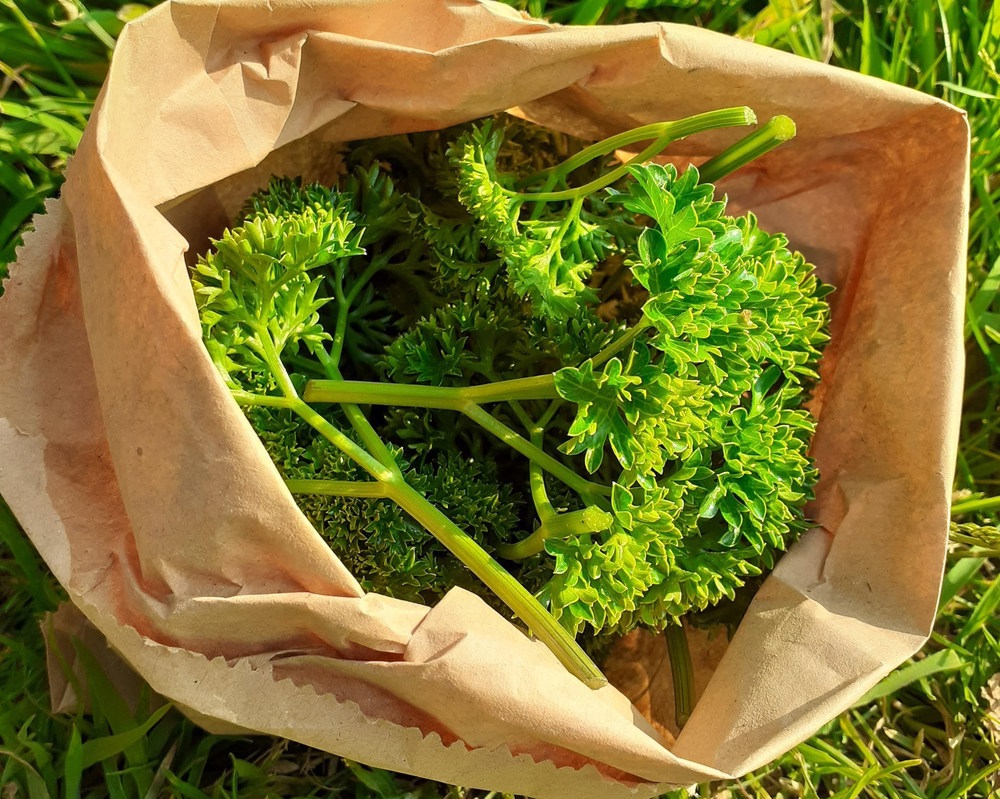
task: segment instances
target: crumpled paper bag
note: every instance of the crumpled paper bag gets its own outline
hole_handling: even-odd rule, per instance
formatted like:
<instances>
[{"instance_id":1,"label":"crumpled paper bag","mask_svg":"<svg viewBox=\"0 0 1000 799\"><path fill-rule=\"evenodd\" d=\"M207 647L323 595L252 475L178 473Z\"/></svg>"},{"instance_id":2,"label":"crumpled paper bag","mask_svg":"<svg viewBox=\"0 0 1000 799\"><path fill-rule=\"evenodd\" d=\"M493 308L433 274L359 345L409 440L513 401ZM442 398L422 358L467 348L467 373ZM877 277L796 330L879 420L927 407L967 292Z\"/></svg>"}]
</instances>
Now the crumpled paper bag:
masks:
<instances>
[{"instance_id":1,"label":"crumpled paper bag","mask_svg":"<svg viewBox=\"0 0 1000 799\"><path fill-rule=\"evenodd\" d=\"M942 570L960 399L968 131L959 110L915 92L693 28L661 24L582 29L549 26L497 5L463 0L174 0L127 26L65 186L21 251L0 306L0 490L76 605L151 686L212 730L250 729L291 738L359 761L446 781L543 797L650 797L673 785L730 777L761 765L809 735L921 646L931 627ZM781 112L796 119L798 138L722 184L738 208L752 208L767 227L784 230L836 287L832 335L815 404L820 422L813 449L823 477L813 511L818 527L792 548L760 591L680 736L671 746L633 707L654 667L636 654L620 687L589 691L550 655L471 594L456 589L433 609L364 593L303 517L205 353L185 263L271 173L329 174L337 141L440 127L510 108L546 125L593 139L641 124L739 104L751 105L762 120ZM679 143L670 153L679 161L703 159L740 135L720 130ZM645 702L647 712L662 725L662 709Z\"/></svg>"}]
</instances>

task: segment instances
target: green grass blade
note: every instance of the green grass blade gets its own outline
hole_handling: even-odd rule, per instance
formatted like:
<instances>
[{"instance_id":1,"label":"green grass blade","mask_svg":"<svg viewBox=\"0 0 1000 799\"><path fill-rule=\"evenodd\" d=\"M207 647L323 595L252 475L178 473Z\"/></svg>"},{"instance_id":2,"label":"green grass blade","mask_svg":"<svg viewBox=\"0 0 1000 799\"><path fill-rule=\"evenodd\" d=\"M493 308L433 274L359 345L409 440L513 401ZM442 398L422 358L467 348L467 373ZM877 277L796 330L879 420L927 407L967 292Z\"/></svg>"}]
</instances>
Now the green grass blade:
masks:
<instances>
[{"instance_id":1,"label":"green grass blade","mask_svg":"<svg viewBox=\"0 0 1000 799\"><path fill-rule=\"evenodd\" d=\"M105 786L108 793L108 799L134 799L129 793L125 787L121 774L108 766L105 766L104 773Z\"/></svg>"},{"instance_id":2,"label":"green grass blade","mask_svg":"<svg viewBox=\"0 0 1000 799\"><path fill-rule=\"evenodd\" d=\"M990 793L981 795L994 798L998 795L994 791L995 787L987 782L989 777L1000 772L1000 760L983 768L977 772L971 775L958 786L955 787L951 796L958 797L964 797L975 787L980 783L984 783L983 787L985 791L990 791Z\"/></svg>"},{"instance_id":3,"label":"green grass blade","mask_svg":"<svg viewBox=\"0 0 1000 799\"><path fill-rule=\"evenodd\" d=\"M949 649L944 649L915 662L912 662L888 675L853 705L855 708L869 705L877 700L895 693L916 682L938 674L954 671L963 667L964 661L958 654Z\"/></svg>"},{"instance_id":4,"label":"green grass blade","mask_svg":"<svg viewBox=\"0 0 1000 799\"><path fill-rule=\"evenodd\" d=\"M978 573L987 559L981 558L965 558L956 563L946 574L943 581L941 595L938 608L939 613Z\"/></svg>"},{"instance_id":5,"label":"green grass blade","mask_svg":"<svg viewBox=\"0 0 1000 799\"><path fill-rule=\"evenodd\" d=\"M149 716L144 723L125 732L113 735L87 740L82 746L81 760L83 768L87 768L106 759L116 756L141 741L148 733L166 714L171 708L170 704L162 706Z\"/></svg>"},{"instance_id":6,"label":"green grass blade","mask_svg":"<svg viewBox=\"0 0 1000 799\"><path fill-rule=\"evenodd\" d=\"M175 742L167 751L156 770L153 780L145 795L144 799L156 799L161 793L162 787L166 781L167 775L177 750L177 742Z\"/></svg>"},{"instance_id":7,"label":"green grass blade","mask_svg":"<svg viewBox=\"0 0 1000 799\"><path fill-rule=\"evenodd\" d=\"M978 44L977 50L996 57L1000 46L1000 0L993 0L990 6L990 10L984 23L982 36Z\"/></svg>"},{"instance_id":8,"label":"green grass blade","mask_svg":"<svg viewBox=\"0 0 1000 799\"><path fill-rule=\"evenodd\" d=\"M80 790L84 768L83 761L83 746L79 728L74 724L68 748L65 755L63 767L64 795L65 799L80 799Z\"/></svg>"},{"instance_id":9,"label":"green grass blade","mask_svg":"<svg viewBox=\"0 0 1000 799\"><path fill-rule=\"evenodd\" d=\"M75 637L72 642L78 659L82 665L88 694L92 705L95 709L95 719L99 722L106 721L111 730L116 734L130 731L136 723L123 698L108 679L104 671L92 653ZM141 752L139 759L144 759L146 752Z\"/></svg>"},{"instance_id":10,"label":"green grass blade","mask_svg":"<svg viewBox=\"0 0 1000 799\"><path fill-rule=\"evenodd\" d=\"M4 571L10 572L21 581L20 584L30 593L34 609L38 612L54 610L58 603L52 587L53 581L43 566L40 558L22 531L6 503L0 497L0 544L12 555L14 569L10 569L10 564L2 564Z\"/></svg>"},{"instance_id":11,"label":"green grass blade","mask_svg":"<svg viewBox=\"0 0 1000 799\"><path fill-rule=\"evenodd\" d=\"M25 104L9 101L0 101L0 116L7 116L32 122L62 137L68 146L76 149L83 132L79 126L61 119L54 115L37 109Z\"/></svg>"},{"instance_id":12,"label":"green grass blade","mask_svg":"<svg viewBox=\"0 0 1000 799\"><path fill-rule=\"evenodd\" d=\"M836 799L857 799L863 790L873 783L877 783L886 777L908 768L916 767L922 764L921 759L912 759L881 767L873 766L865 772L854 786L836 795Z\"/></svg>"},{"instance_id":13,"label":"green grass blade","mask_svg":"<svg viewBox=\"0 0 1000 799\"><path fill-rule=\"evenodd\" d=\"M3 253L9 252L9 260L13 260L16 250L17 243L21 238L21 231L34 213L43 208L44 196L48 191L37 191L32 195L18 201L10 206L5 214L0 217L0 260L3 260Z\"/></svg>"},{"instance_id":14,"label":"green grass blade","mask_svg":"<svg viewBox=\"0 0 1000 799\"><path fill-rule=\"evenodd\" d=\"M51 799L51 795L44 780L38 772L30 763L13 751L0 748L0 757L7 758L9 763L15 763L21 767L25 776L25 782L27 786L29 799ZM14 783L3 782L4 787L8 784L14 785Z\"/></svg>"},{"instance_id":15,"label":"green grass blade","mask_svg":"<svg viewBox=\"0 0 1000 799\"><path fill-rule=\"evenodd\" d=\"M581 25L592 25L597 23L601 18L608 6L608 0L582 0L582 2L578 3L575 12L570 20L572 24Z\"/></svg>"},{"instance_id":16,"label":"green grass blade","mask_svg":"<svg viewBox=\"0 0 1000 799\"><path fill-rule=\"evenodd\" d=\"M77 84L60 60L56 57L43 38L24 14L14 0L0 0L0 5L6 6L31 40L43 54L52 68L60 77L68 88L72 89L78 96L83 96Z\"/></svg>"},{"instance_id":17,"label":"green grass blade","mask_svg":"<svg viewBox=\"0 0 1000 799\"><path fill-rule=\"evenodd\" d=\"M995 579L985 591L970 615L966 623L955 637L956 641L962 644L971 636L995 620L998 607L1000 607L1000 579Z\"/></svg>"},{"instance_id":18,"label":"green grass blade","mask_svg":"<svg viewBox=\"0 0 1000 799\"><path fill-rule=\"evenodd\" d=\"M936 86L945 88L951 91L970 97L994 101L1000 100L1000 95L964 86L948 81L938 81Z\"/></svg>"},{"instance_id":19,"label":"green grass blade","mask_svg":"<svg viewBox=\"0 0 1000 799\"><path fill-rule=\"evenodd\" d=\"M0 162L0 189L8 193L14 198L19 198L35 191L35 187L29 175L25 172L3 162ZM2 140L0 140L0 145L2 145Z\"/></svg>"},{"instance_id":20,"label":"green grass blade","mask_svg":"<svg viewBox=\"0 0 1000 799\"><path fill-rule=\"evenodd\" d=\"M860 28L860 58L858 68L863 75L881 75L881 53L877 44L871 12L868 0L864 0L862 18Z\"/></svg>"},{"instance_id":21,"label":"green grass blade","mask_svg":"<svg viewBox=\"0 0 1000 799\"><path fill-rule=\"evenodd\" d=\"M185 781L178 777L169 770L165 772L166 781L176 793L185 799L214 799L210 795L201 790L197 787Z\"/></svg>"},{"instance_id":22,"label":"green grass blade","mask_svg":"<svg viewBox=\"0 0 1000 799\"><path fill-rule=\"evenodd\" d=\"M987 310L1000 292L1000 257L997 257L991 268L975 289L969 301L968 310L970 320L980 318ZM968 337L968 331L965 336Z\"/></svg>"}]
</instances>

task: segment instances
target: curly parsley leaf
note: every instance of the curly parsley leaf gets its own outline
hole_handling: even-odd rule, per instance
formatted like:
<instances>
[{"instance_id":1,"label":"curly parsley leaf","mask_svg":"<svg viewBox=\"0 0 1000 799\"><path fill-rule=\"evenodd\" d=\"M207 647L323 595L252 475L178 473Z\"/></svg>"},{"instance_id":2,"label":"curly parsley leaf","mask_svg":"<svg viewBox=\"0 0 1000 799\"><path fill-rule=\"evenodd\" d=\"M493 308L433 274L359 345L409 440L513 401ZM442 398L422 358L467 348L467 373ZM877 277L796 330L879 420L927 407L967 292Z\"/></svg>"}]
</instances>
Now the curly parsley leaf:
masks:
<instances>
[{"instance_id":1,"label":"curly parsley leaf","mask_svg":"<svg viewBox=\"0 0 1000 799\"><path fill-rule=\"evenodd\" d=\"M562 320L571 316L579 305L593 302L597 298L586 282L594 267L594 258L606 253L610 244L607 232L600 224L582 219L579 208L521 221L522 198L509 187L513 180L498 172L496 164L505 135L502 128L487 123L463 134L448 151L456 172L460 200L478 222L485 242L496 251L505 265L510 283L520 296L530 298L535 313L541 317Z\"/></svg>"},{"instance_id":2,"label":"curly parsley leaf","mask_svg":"<svg viewBox=\"0 0 1000 799\"><path fill-rule=\"evenodd\" d=\"M262 368L286 349L330 339L320 323L319 311L329 300L320 292L325 279L317 270L363 253L355 223L348 218L346 201L328 205L303 201L300 210L278 216L266 211L257 212L213 242L214 250L198 260L192 279L207 348L218 368L236 386L239 373Z\"/></svg>"}]
</instances>

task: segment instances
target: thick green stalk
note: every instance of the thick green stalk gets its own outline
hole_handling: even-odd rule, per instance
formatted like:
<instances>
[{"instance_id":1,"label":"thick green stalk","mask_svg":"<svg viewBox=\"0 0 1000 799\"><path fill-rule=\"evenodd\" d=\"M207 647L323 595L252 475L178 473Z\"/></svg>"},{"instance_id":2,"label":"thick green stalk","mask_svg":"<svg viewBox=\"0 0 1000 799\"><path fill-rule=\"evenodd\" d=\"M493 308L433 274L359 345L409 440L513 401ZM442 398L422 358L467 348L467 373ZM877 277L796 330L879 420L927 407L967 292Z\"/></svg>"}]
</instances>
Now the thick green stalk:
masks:
<instances>
[{"instance_id":1,"label":"thick green stalk","mask_svg":"<svg viewBox=\"0 0 1000 799\"><path fill-rule=\"evenodd\" d=\"M972 535L964 533L959 530L952 530L949 537L952 542L965 544L972 547L989 547L1000 546L1000 532L991 527L987 528L980 528L981 535Z\"/></svg>"},{"instance_id":2,"label":"thick green stalk","mask_svg":"<svg viewBox=\"0 0 1000 799\"><path fill-rule=\"evenodd\" d=\"M544 375L506 380L484 385L466 387L461 389L463 398L477 404L486 404L501 401L551 399L559 397L555 387L554 375L550 373Z\"/></svg>"},{"instance_id":3,"label":"thick green stalk","mask_svg":"<svg viewBox=\"0 0 1000 799\"><path fill-rule=\"evenodd\" d=\"M383 440L371 424L367 417L356 404L342 402L341 407L352 426L372 454L387 467L396 471L400 471L398 464ZM313 348L314 353L321 364L329 379L335 382L343 382L341 376L338 365L327 352L324 345L320 343ZM346 314L346 309L341 312Z\"/></svg>"},{"instance_id":4,"label":"thick green stalk","mask_svg":"<svg viewBox=\"0 0 1000 799\"><path fill-rule=\"evenodd\" d=\"M957 552L949 553L949 557L953 557L958 559L971 558L978 558L982 559L991 558L1000 558L1000 549L972 549L965 552Z\"/></svg>"},{"instance_id":5,"label":"thick green stalk","mask_svg":"<svg viewBox=\"0 0 1000 799\"><path fill-rule=\"evenodd\" d=\"M289 375L280 359L280 355L276 348L267 326L262 323L256 330L262 347L262 355L279 388L286 398L290 399L298 397Z\"/></svg>"},{"instance_id":6,"label":"thick green stalk","mask_svg":"<svg viewBox=\"0 0 1000 799\"><path fill-rule=\"evenodd\" d=\"M515 560L526 558L543 552L545 541L551 538L566 538L599 532L608 529L613 521L613 515L595 506L591 506L581 510L554 515L544 520L531 536L517 543L498 547L498 554L503 558Z\"/></svg>"},{"instance_id":7,"label":"thick green stalk","mask_svg":"<svg viewBox=\"0 0 1000 799\"><path fill-rule=\"evenodd\" d=\"M289 407L339 449L346 454L374 478L383 482L400 477L398 470L384 464L359 445L352 440L305 402L296 397L290 400Z\"/></svg>"},{"instance_id":8,"label":"thick green stalk","mask_svg":"<svg viewBox=\"0 0 1000 799\"><path fill-rule=\"evenodd\" d=\"M539 640L546 644L569 671L591 688L601 688L608 681L572 637L528 591L466 533L406 482L398 468L387 466L349 438L298 396L277 356L270 336L262 335L265 357L285 394L283 407L291 409L370 474L383 488L385 497L393 500L445 546L515 613Z\"/></svg>"},{"instance_id":9,"label":"thick green stalk","mask_svg":"<svg viewBox=\"0 0 1000 799\"><path fill-rule=\"evenodd\" d=\"M394 501L435 537L507 605L574 675L591 688L599 688L607 684L607 680L571 636L527 590L465 532L407 483L400 473L386 467L347 437L299 398L289 398L290 407L332 443L351 457L385 487L385 496Z\"/></svg>"},{"instance_id":10,"label":"thick green stalk","mask_svg":"<svg viewBox=\"0 0 1000 799\"><path fill-rule=\"evenodd\" d=\"M283 396L260 395L240 390L231 390L231 394L237 402L242 405L268 407L287 410L291 408L291 404L290 400Z\"/></svg>"},{"instance_id":11,"label":"thick green stalk","mask_svg":"<svg viewBox=\"0 0 1000 799\"><path fill-rule=\"evenodd\" d=\"M661 152L673 139L664 137L656 140L646 148L623 164L586 184L574 189L569 189L551 192L532 192L514 194L524 202L536 202L577 201L606 187L615 182L626 174L630 166L643 163Z\"/></svg>"},{"instance_id":12,"label":"thick green stalk","mask_svg":"<svg viewBox=\"0 0 1000 799\"><path fill-rule=\"evenodd\" d=\"M952 504L951 509L952 516L971 513L992 511L1000 508L1000 496L988 497L964 500Z\"/></svg>"},{"instance_id":13,"label":"thick green stalk","mask_svg":"<svg viewBox=\"0 0 1000 799\"><path fill-rule=\"evenodd\" d=\"M673 624L668 626L664 632L671 668L675 706L675 717L678 727L683 728L690 716L693 709L694 697L694 687L693 670L689 648L684 627L680 624Z\"/></svg>"},{"instance_id":14,"label":"thick green stalk","mask_svg":"<svg viewBox=\"0 0 1000 799\"><path fill-rule=\"evenodd\" d=\"M701 182L713 183L769 152L795 136L796 130L795 124L789 117L780 115L774 117L758 129L703 164L699 169Z\"/></svg>"},{"instance_id":15,"label":"thick green stalk","mask_svg":"<svg viewBox=\"0 0 1000 799\"><path fill-rule=\"evenodd\" d=\"M309 381L303 396L308 402L358 403L441 409L461 412L501 440L576 491L589 504L602 505L608 489L584 478L499 421L479 406L479 402L494 402L521 399L558 399L552 374L471 387L442 387L408 384L344 381Z\"/></svg>"},{"instance_id":16,"label":"thick green stalk","mask_svg":"<svg viewBox=\"0 0 1000 799\"><path fill-rule=\"evenodd\" d=\"M313 479L295 479L284 481L291 494L301 494L331 496L343 496L369 498L383 498L387 496L386 486L380 481L348 481Z\"/></svg>"},{"instance_id":17,"label":"thick green stalk","mask_svg":"<svg viewBox=\"0 0 1000 799\"><path fill-rule=\"evenodd\" d=\"M523 620L533 634L550 649L569 671L590 687L596 689L608 684L606 678L570 635L535 598L496 561L480 548L478 544L420 494L402 480L396 479L388 484L388 496L441 541L450 551Z\"/></svg>"},{"instance_id":18,"label":"thick green stalk","mask_svg":"<svg viewBox=\"0 0 1000 799\"><path fill-rule=\"evenodd\" d=\"M519 400L554 399L558 397L553 374L533 377L502 381L479 386L459 387L444 387L415 384L402 384L375 382L328 380L312 380L307 383L303 396L307 402L372 404L462 411L466 405Z\"/></svg>"},{"instance_id":19,"label":"thick green stalk","mask_svg":"<svg viewBox=\"0 0 1000 799\"><path fill-rule=\"evenodd\" d=\"M610 493L608 488L588 480L537 447L476 404L471 404L460 409L466 416L516 451L528 458L578 493L585 502L598 506L607 504L605 496Z\"/></svg>"},{"instance_id":20,"label":"thick green stalk","mask_svg":"<svg viewBox=\"0 0 1000 799\"><path fill-rule=\"evenodd\" d=\"M342 409L353 427L363 442L377 459L387 467L397 472L401 472L398 464L385 443L371 424L367 417L356 404L342 404Z\"/></svg>"},{"instance_id":21,"label":"thick green stalk","mask_svg":"<svg viewBox=\"0 0 1000 799\"><path fill-rule=\"evenodd\" d=\"M550 185L594 159L608 155L620 149L645 141L664 141L649 157L656 154L672 141L700 132L715 128L754 124L757 120L751 109L744 106L708 112L677 121L654 123L617 134L589 146L557 165L536 173L521 181L521 185L527 185L545 178Z\"/></svg>"},{"instance_id":22,"label":"thick green stalk","mask_svg":"<svg viewBox=\"0 0 1000 799\"><path fill-rule=\"evenodd\" d=\"M544 478L544 472L538 464L533 461L529 461L529 483L532 499L541 524L557 514L549 499ZM540 425L531 429L530 438L531 443L539 449L544 450L544 428Z\"/></svg>"},{"instance_id":23,"label":"thick green stalk","mask_svg":"<svg viewBox=\"0 0 1000 799\"><path fill-rule=\"evenodd\" d=\"M549 192L553 191L560 177L557 173L548 170L547 173L543 172L537 173L534 177L545 178L541 187L537 190L543 192ZM545 205L542 203L535 203L529 216L530 220L535 221L539 220L545 212ZM531 178L525 181L518 181L518 185L522 188L530 182ZM552 167L550 170L556 168Z\"/></svg>"},{"instance_id":24,"label":"thick green stalk","mask_svg":"<svg viewBox=\"0 0 1000 799\"><path fill-rule=\"evenodd\" d=\"M335 368L339 368L346 337L347 325L349 314L349 307L346 302L339 297L336 301L338 310L335 329L332 339L331 350L327 358L321 360L325 370L329 372L328 365L332 364ZM338 292L342 290L338 278ZM325 351L325 345L320 347Z\"/></svg>"}]
</instances>

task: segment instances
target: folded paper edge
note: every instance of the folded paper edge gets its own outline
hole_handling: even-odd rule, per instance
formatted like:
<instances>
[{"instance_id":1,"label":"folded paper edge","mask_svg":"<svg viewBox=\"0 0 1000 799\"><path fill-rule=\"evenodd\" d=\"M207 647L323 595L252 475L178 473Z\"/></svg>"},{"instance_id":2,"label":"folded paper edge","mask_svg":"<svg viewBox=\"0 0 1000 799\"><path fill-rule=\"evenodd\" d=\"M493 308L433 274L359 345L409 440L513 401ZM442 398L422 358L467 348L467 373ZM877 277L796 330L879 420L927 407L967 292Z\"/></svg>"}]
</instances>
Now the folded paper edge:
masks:
<instances>
[{"instance_id":1,"label":"folded paper edge","mask_svg":"<svg viewBox=\"0 0 1000 799\"><path fill-rule=\"evenodd\" d=\"M197 652L156 642L104 614L81 597L73 597L74 603L106 637L110 645L137 673L144 674L155 660L158 680L150 681L152 689L180 707L197 708L199 693L207 690L204 679L216 688L261 678L287 701L275 703L283 707L308 706L315 712L316 704L330 704L330 718L342 712L347 717L336 726L346 731L355 723L381 731L389 753L383 760L350 751L349 735L338 734L338 755L372 765L471 787L520 793L543 799L564 796L572 788L580 798L652 797L690 783L646 780L633 786L611 779L590 762L581 766L559 766L548 760L537 760L527 753L514 754L507 746L471 748L460 740L447 745L436 731L427 732L366 715L355 702L320 693L311 685L297 685L291 677L274 678L269 666L253 665L247 657L230 662L221 656L210 658ZM306 735L292 723L287 729L277 729L275 725L247 723L245 715L238 719L217 717L227 729L240 728L285 737L331 752L329 745L315 742L316 734ZM473 774L479 767L464 762L469 758L491 761L490 774L516 764L518 770L528 765L530 777L504 775L511 782L508 788L498 788L496 784L478 785ZM454 772L453 777L421 771L427 756L419 750L428 747L436 752L446 751ZM722 780L735 776L704 767L697 767L699 779ZM167 679L163 677L165 657L175 661ZM395 759L400 751L407 754L405 763ZM431 755L435 769L441 763L436 753ZM185 685L185 681L196 674L201 677ZM247 707L257 707L260 703L247 703ZM267 709L260 708L263 718Z\"/></svg>"}]
</instances>

